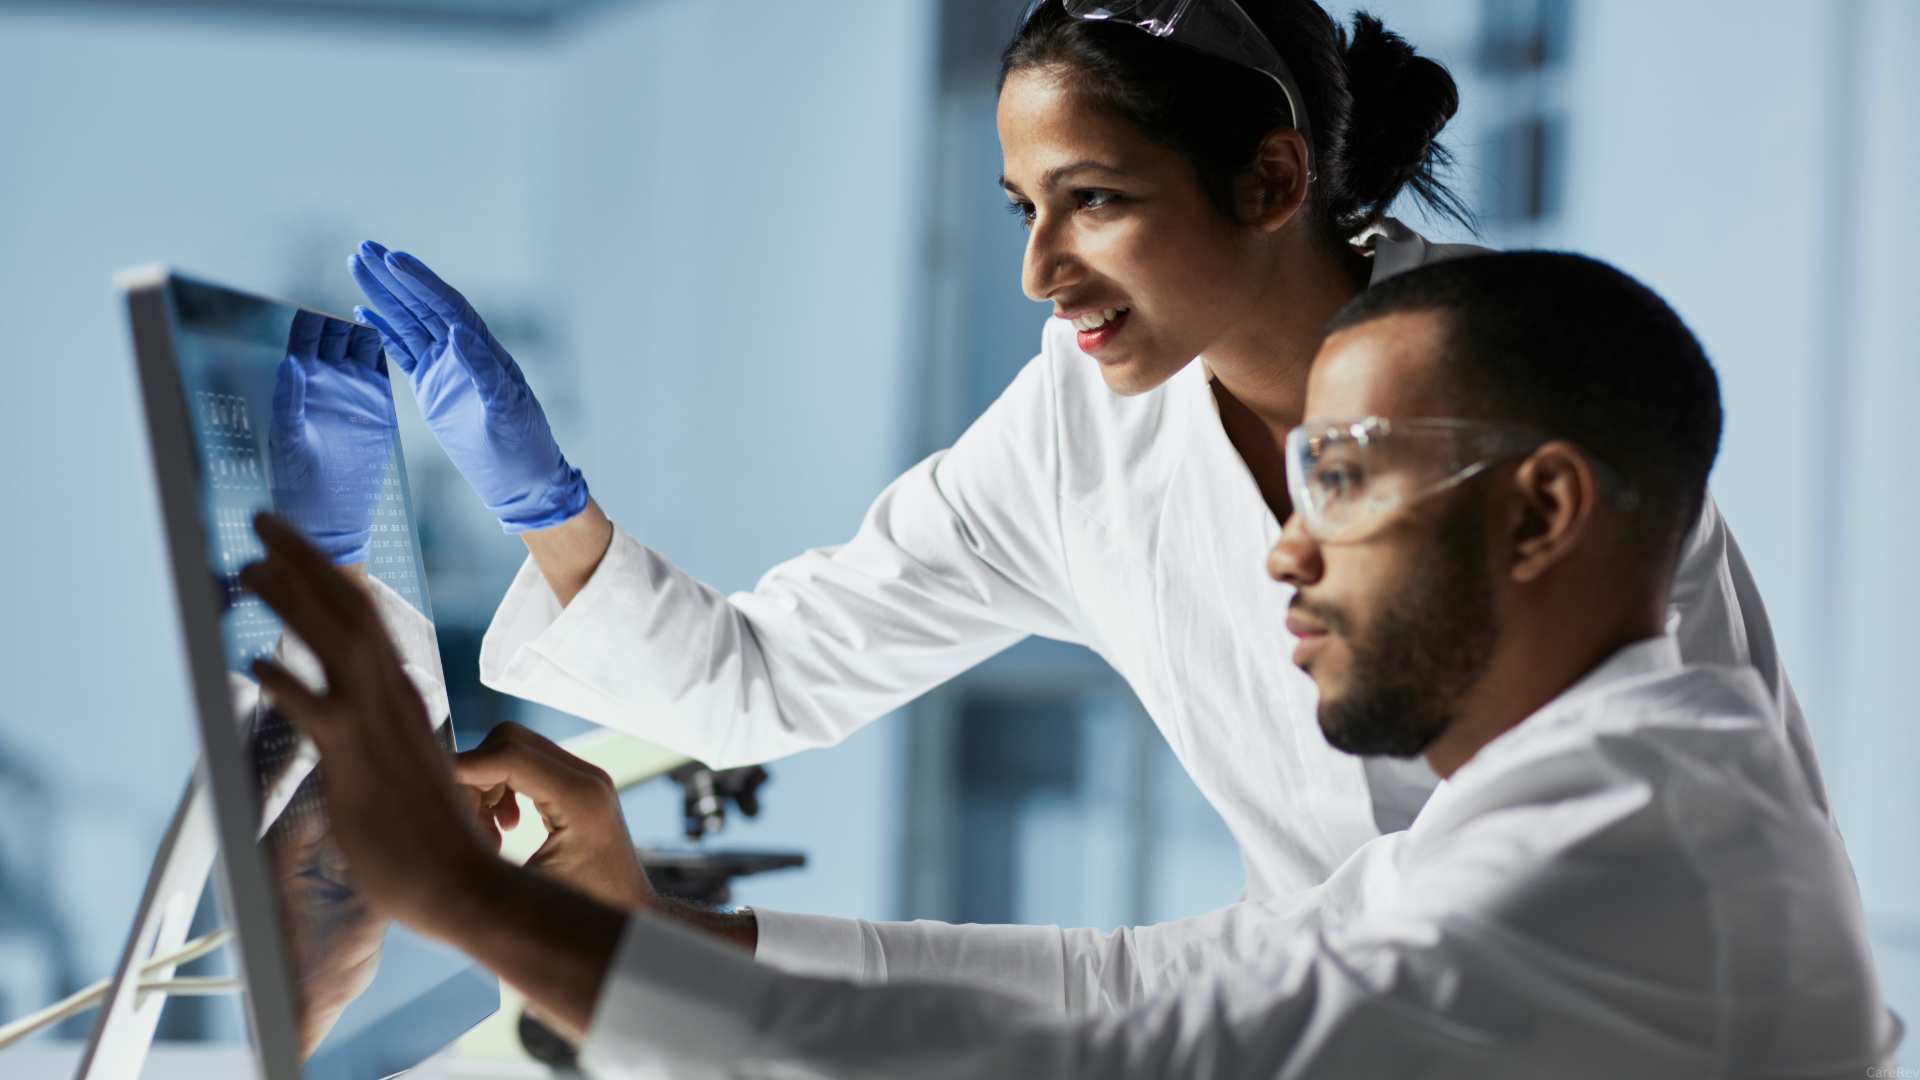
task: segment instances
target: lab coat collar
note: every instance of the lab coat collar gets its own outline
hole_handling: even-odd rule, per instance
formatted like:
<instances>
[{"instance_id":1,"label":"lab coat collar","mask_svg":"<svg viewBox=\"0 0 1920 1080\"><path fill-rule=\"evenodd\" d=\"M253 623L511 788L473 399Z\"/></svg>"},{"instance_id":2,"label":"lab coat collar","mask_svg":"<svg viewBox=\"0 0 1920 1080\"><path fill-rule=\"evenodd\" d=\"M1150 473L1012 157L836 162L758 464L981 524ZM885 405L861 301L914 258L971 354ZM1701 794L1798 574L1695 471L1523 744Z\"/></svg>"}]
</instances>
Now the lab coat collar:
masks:
<instances>
[{"instance_id":1,"label":"lab coat collar","mask_svg":"<svg viewBox=\"0 0 1920 1080\"><path fill-rule=\"evenodd\" d=\"M1580 705L1588 696L1612 690L1622 683L1647 676L1664 675L1680 669L1682 665L1678 643L1673 637L1663 634L1631 643L1619 649L1531 716L1528 720Z\"/></svg>"},{"instance_id":2,"label":"lab coat collar","mask_svg":"<svg viewBox=\"0 0 1920 1080\"><path fill-rule=\"evenodd\" d=\"M1449 778L1441 780L1427 806L1416 820L1415 828L1436 804L1444 804L1463 783L1502 768L1504 763L1538 740L1589 718L1585 711L1597 700L1617 693L1630 684L1658 679L1682 670L1683 665L1677 641L1671 635L1660 635L1625 645L1533 713L1487 743Z\"/></svg>"}]
</instances>

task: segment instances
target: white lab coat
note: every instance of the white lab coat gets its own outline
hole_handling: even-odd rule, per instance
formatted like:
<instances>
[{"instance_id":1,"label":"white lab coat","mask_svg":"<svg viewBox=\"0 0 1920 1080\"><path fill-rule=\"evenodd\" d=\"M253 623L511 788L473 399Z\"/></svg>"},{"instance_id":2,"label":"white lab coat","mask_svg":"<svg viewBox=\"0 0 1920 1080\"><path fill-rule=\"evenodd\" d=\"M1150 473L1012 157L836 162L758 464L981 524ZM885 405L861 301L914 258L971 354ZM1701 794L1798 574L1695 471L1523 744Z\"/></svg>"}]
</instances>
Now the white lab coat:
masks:
<instances>
[{"instance_id":1,"label":"white lab coat","mask_svg":"<svg viewBox=\"0 0 1920 1080\"><path fill-rule=\"evenodd\" d=\"M1362 761L1328 747L1314 718L1315 686L1286 659L1293 643L1283 624L1291 589L1266 577L1265 560L1281 529L1222 427L1204 364L1191 364L1159 389L1129 398L1112 394L1063 321L1050 319L1039 354L951 449L932 455L886 488L846 545L809 552L772 569L753 591L721 596L620 531L597 572L564 611L530 560L516 577L482 643L481 672L485 684L659 742L719 767L760 761L833 742L1032 633L1087 645L1125 678L1238 843L1248 879L1243 903L1205 917L1109 935L1044 927L904 927L761 913L760 956L792 970L873 978L942 973L987 980L1083 1008L1117 1007L1241 954L1269 908L1319 884L1364 843L1411 820L1436 781L1423 762ZM1691 537L1674 586L1674 628L1687 660L1754 665L1768 687L1818 803L1826 804L1804 723L1774 652L1766 615L1730 534L1711 502ZM1437 249L1395 222L1374 240L1375 280L1463 249Z\"/></svg>"},{"instance_id":2,"label":"white lab coat","mask_svg":"<svg viewBox=\"0 0 1920 1080\"><path fill-rule=\"evenodd\" d=\"M1438 789L1410 829L1368 842L1320 885L1273 914L1266 946L1209 975L1131 1003L1124 1011L1080 1016L986 987L926 982L873 986L786 973L648 916L630 921L590 1025L583 1059L597 1076L749 1074L889 1078L1370 1078L1858 1078L1890 1058L1901 1031L1880 1000L1850 868L1826 813L1779 728L1772 696L1752 669L1681 664L1675 641L1663 636L1627 647L1479 753Z\"/></svg>"}]
</instances>

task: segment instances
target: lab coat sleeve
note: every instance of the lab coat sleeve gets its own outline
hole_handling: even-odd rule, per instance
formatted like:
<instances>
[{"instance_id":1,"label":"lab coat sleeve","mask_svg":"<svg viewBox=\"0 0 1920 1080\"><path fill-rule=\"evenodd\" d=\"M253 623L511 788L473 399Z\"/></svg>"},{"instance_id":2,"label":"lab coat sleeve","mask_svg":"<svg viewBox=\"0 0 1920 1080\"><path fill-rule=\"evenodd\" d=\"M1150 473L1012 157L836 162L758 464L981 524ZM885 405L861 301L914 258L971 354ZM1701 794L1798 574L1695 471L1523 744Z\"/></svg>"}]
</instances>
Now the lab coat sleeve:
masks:
<instances>
[{"instance_id":1,"label":"lab coat sleeve","mask_svg":"<svg viewBox=\"0 0 1920 1080\"><path fill-rule=\"evenodd\" d=\"M1777 652L1764 602L1742 552L1710 494L1684 548L1671 591L1668 629L1678 642L1683 663L1751 667L1759 674L1773 700L1788 743L1820 810L1830 815L1830 805L1807 722Z\"/></svg>"},{"instance_id":2,"label":"lab coat sleeve","mask_svg":"<svg viewBox=\"0 0 1920 1080\"><path fill-rule=\"evenodd\" d=\"M450 704L433 623L396 591L375 575L369 574L366 581L380 618L402 659L403 670L423 698L431 724L437 729L450 717Z\"/></svg>"},{"instance_id":3,"label":"lab coat sleeve","mask_svg":"<svg viewBox=\"0 0 1920 1080\"><path fill-rule=\"evenodd\" d=\"M1206 914L1165 923L1107 931L1038 925L957 925L931 921L885 923L756 909L758 940L755 959L785 971L871 984L919 981L954 982L991 987L1070 1017L1122 1011L1197 976L1253 958L1270 946L1315 925L1325 890L1312 890L1283 904L1238 903Z\"/></svg>"},{"instance_id":4,"label":"lab coat sleeve","mask_svg":"<svg viewBox=\"0 0 1920 1080\"><path fill-rule=\"evenodd\" d=\"M722 596L619 530L597 572L563 610L531 561L521 568L482 643L481 674L484 684L651 740L720 768L758 762L800 750L836 743L858 728L1032 633L1080 642L1059 525L1060 454L1052 354L1043 351L952 448L929 457L890 485L870 508L855 536L841 546L810 551L769 571L752 591Z\"/></svg>"},{"instance_id":5,"label":"lab coat sleeve","mask_svg":"<svg viewBox=\"0 0 1920 1080\"><path fill-rule=\"evenodd\" d=\"M1051 1077L1059 1080L1246 1076L1341 1077L1384 1075L1418 1060L1426 1077L1487 1076L1492 1040L1481 1031L1406 999L1403 983L1429 987L1447 969L1444 935L1416 920L1382 921L1336 940L1326 934L1303 934L1251 964L1143 1000L1129 1010L1077 1017L989 987L918 981L876 986L783 973L669 924L638 916L630 923L603 988L582 1055L589 1072L599 1077L787 1075L785 1071L845 1078Z\"/></svg>"}]
</instances>

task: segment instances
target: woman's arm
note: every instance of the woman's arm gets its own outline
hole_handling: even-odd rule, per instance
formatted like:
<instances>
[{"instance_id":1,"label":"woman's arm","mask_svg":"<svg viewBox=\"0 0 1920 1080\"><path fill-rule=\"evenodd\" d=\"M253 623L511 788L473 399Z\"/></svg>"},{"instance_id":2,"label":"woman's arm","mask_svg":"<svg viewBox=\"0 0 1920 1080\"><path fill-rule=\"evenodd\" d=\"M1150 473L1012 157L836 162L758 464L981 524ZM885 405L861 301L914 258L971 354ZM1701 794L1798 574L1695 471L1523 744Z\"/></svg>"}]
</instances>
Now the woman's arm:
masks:
<instances>
[{"instance_id":1,"label":"woman's arm","mask_svg":"<svg viewBox=\"0 0 1920 1080\"><path fill-rule=\"evenodd\" d=\"M612 542L614 533L612 524L595 501L589 498L584 511L576 517L553 527L522 533L522 540L560 606L564 608L586 585L600 565Z\"/></svg>"},{"instance_id":2,"label":"woman's arm","mask_svg":"<svg viewBox=\"0 0 1920 1080\"><path fill-rule=\"evenodd\" d=\"M800 750L829 745L1030 634L1083 641L1061 533L1051 360L1042 355L954 446L914 466L881 493L846 543L804 553L770 570L752 590L726 595L706 585L610 524L595 508L528 543L533 554L505 596L482 645L481 678L487 686L646 738L717 767L761 762Z\"/></svg>"}]
</instances>

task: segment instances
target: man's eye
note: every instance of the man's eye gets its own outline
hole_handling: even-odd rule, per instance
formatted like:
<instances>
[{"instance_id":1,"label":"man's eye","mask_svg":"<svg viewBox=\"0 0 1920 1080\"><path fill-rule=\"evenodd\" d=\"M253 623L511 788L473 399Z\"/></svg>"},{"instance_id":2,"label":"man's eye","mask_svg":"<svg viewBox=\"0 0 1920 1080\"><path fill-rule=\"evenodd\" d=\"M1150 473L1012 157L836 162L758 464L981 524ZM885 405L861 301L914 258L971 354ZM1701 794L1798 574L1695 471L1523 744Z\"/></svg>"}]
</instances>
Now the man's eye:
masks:
<instances>
[{"instance_id":1,"label":"man's eye","mask_svg":"<svg viewBox=\"0 0 1920 1080\"><path fill-rule=\"evenodd\" d=\"M1033 225L1035 217L1035 209L1032 203L1020 201L1010 201L1007 206L1007 211L1020 220L1022 225L1029 228Z\"/></svg>"},{"instance_id":2,"label":"man's eye","mask_svg":"<svg viewBox=\"0 0 1920 1080\"><path fill-rule=\"evenodd\" d=\"M1317 493L1322 499L1335 500L1353 497L1358 494L1365 482L1364 473L1357 466L1336 464L1322 467L1315 472L1313 481Z\"/></svg>"}]
</instances>

